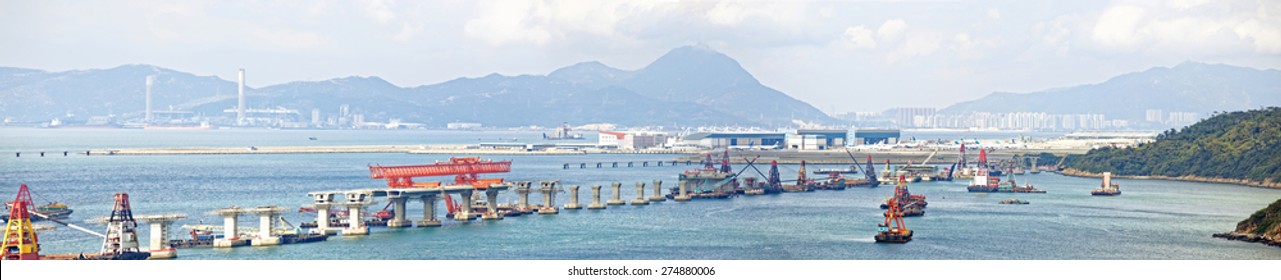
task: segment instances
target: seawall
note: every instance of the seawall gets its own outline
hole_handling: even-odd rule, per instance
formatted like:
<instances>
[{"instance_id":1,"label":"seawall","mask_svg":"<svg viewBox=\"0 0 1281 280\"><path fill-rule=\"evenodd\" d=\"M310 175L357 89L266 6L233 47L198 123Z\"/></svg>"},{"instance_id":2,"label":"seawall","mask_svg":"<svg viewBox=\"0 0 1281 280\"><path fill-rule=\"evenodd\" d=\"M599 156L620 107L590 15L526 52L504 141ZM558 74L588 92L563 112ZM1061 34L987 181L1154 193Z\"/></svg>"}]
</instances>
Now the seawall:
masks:
<instances>
[{"instance_id":1,"label":"seawall","mask_svg":"<svg viewBox=\"0 0 1281 280\"><path fill-rule=\"evenodd\" d=\"M1208 177L1190 175L1174 177L1168 176L1149 176L1121 175L1113 174L1112 178L1139 179L1146 179L1169 180L1216 183L1235 184L1255 187L1277 189L1281 189L1281 183L1271 182L1264 182L1240 179L1235 179ZM1067 168L1058 173L1069 176L1101 178L1102 174Z\"/></svg>"}]
</instances>

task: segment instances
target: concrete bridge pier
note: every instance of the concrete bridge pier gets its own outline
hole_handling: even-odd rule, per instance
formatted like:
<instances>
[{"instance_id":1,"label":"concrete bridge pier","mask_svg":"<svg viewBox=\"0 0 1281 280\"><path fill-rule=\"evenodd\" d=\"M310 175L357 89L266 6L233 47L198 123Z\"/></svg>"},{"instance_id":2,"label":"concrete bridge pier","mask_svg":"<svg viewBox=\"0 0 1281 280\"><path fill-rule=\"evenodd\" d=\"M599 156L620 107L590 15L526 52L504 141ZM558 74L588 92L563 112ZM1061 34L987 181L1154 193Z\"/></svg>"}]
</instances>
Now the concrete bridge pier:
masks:
<instances>
[{"instance_id":1,"label":"concrete bridge pier","mask_svg":"<svg viewBox=\"0 0 1281 280\"><path fill-rule=\"evenodd\" d=\"M636 197L631 201L631 205L649 205L649 200L643 195L645 195L644 191L645 183L641 182L636 182Z\"/></svg>"},{"instance_id":2,"label":"concrete bridge pier","mask_svg":"<svg viewBox=\"0 0 1281 280\"><path fill-rule=\"evenodd\" d=\"M564 209L581 209L583 206L579 204L578 195L579 185L569 185L571 203L564 205Z\"/></svg>"},{"instance_id":3,"label":"concrete bridge pier","mask_svg":"<svg viewBox=\"0 0 1281 280\"><path fill-rule=\"evenodd\" d=\"M587 209L604 209L607 207L601 203L601 195L600 191L603 186L597 185L591 185L593 202L587 206Z\"/></svg>"},{"instance_id":4,"label":"concrete bridge pier","mask_svg":"<svg viewBox=\"0 0 1281 280\"><path fill-rule=\"evenodd\" d=\"M616 182L611 184L613 191L613 198L605 203L608 205L624 205L625 203L621 198L621 183Z\"/></svg>"},{"instance_id":5,"label":"concrete bridge pier","mask_svg":"<svg viewBox=\"0 0 1281 280\"><path fill-rule=\"evenodd\" d=\"M406 202L407 198L402 196L403 197L396 197L390 198L393 206L393 215L392 219L387 222L387 227L391 228L395 228L408 227L413 225L406 218Z\"/></svg>"},{"instance_id":6,"label":"concrete bridge pier","mask_svg":"<svg viewBox=\"0 0 1281 280\"><path fill-rule=\"evenodd\" d=\"M503 215L498 212L498 200L497 198L499 190L495 188L489 188L485 190L487 212L482 214L482 220L503 220Z\"/></svg>"},{"instance_id":7,"label":"concrete bridge pier","mask_svg":"<svg viewBox=\"0 0 1281 280\"><path fill-rule=\"evenodd\" d=\"M530 213L530 205L528 204L528 200L531 189L530 188L531 182L525 181L527 182L518 182L515 190L518 195L518 203L515 207L524 213Z\"/></svg>"},{"instance_id":8,"label":"concrete bridge pier","mask_svg":"<svg viewBox=\"0 0 1281 280\"><path fill-rule=\"evenodd\" d=\"M257 209L260 220L258 236L250 242L252 246L268 246L279 245L281 242L281 238L274 233L275 221L278 219L281 212L279 208L272 207L270 208L261 208Z\"/></svg>"},{"instance_id":9,"label":"concrete bridge pier","mask_svg":"<svg viewBox=\"0 0 1281 280\"><path fill-rule=\"evenodd\" d=\"M238 221L238 217L240 213L234 209L227 209L233 211L221 211L220 214L224 219L224 229L223 238L214 240L213 247L218 248L229 248L234 246L237 244L244 244L239 242Z\"/></svg>"},{"instance_id":10,"label":"concrete bridge pier","mask_svg":"<svg viewBox=\"0 0 1281 280\"><path fill-rule=\"evenodd\" d=\"M329 217L330 213L330 203L316 203L314 207L317 210L316 227L313 231L323 234L330 234L330 221Z\"/></svg>"},{"instance_id":11,"label":"concrete bridge pier","mask_svg":"<svg viewBox=\"0 0 1281 280\"><path fill-rule=\"evenodd\" d=\"M435 203L437 199L435 195L426 195L421 198L423 205L423 218L417 222L417 227L437 227L441 226L441 221L435 217Z\"/></svg>"},{"instance_id":12,"label":"concrete bridge pier","mask_svg":"<svg viewBox=\"0 0 1281 280\"><path fill-rule=\"evenodd\" d=\"M177 257L176 249L169 246L169 228L175 220L187 218L185 214L169 214L167 215L150 215L134 216L137 222L150 224L150 231L149 246L148 250L151 254L148 259L171 259Z\"/></svg>"},{"instance_id":13,"label":"concrete bridge pier","mask_svg":"<svg viewBox=\"0 0 1281 280\"><path fill-rule=\"evenodd\" d=\"M469 191L464 191L459 195L460 199L459 209L454 213L453 219L457 221L469 221L475 218L474 217L472 211L472 195L474 191L468 190Z\"/></svg>"},{"instance_id":14,"label":"concrete bridge pier","mask_svg":"<svg viewBox=\"0 0 1281 280\"><path fill-rule=\"evenodd\" d=\"M661 192L662 190L661 186L663 181L659 180L654 180L653 183L654 189L653 196L647 198L651 201L656 202L666 201L666 199Z\"/></svg>"},{"instance_id":15,"label":"concrete bridge pier","mask_svg":"<svg viewBox=\"0 0 1281 280\"><path fill-rule=\"evenodd\" d=\"M688 195L687 182L681 181L678 184L679 191L679 195L675 196L673 200L678 201L688 201L692 198Z\"/></svg>"},{"instance_id":16,"label":"concrete bridge pier","mask_svg":"<svg viewBox=\"0 0 1281 280\"><path fill-rule=\"evenodd\" d=\"M316 224L317 224L316 228L312 230L314 232L328 235L337 233L337 229L331 228L330 221L331 208L334 203L333 197L334 193L317 193L311 194L313 197L313 205L317 212Z\"/></svg>"},{"instance_id":17,"label":"concrete bridge pier","mask_svg":"<svg viewBox=\"0 0 1281 280\"><path fill-rule=\"evenodd\" d=\"M367 235L369 232L368 228L365 224L362 215L363 209L366 204L367 194L363 193L354 192L346 194L347 201L346 206L348 210L348 226L342 230L341 235L347 236L352 235Z\"/></svg>"},{"instance_id":18,"label":"concrete bridge pier","mask_svg":"<svg viewBox=\"0 0 1281 280\"><path fill-rule=\"evenodd\" d=\"M149 242L149 251L152 255L148 259L167 259L176 258L177 254L174 248L169 247L168 237L168 227L174 222L170 221L158 221L150 223L150 230L151 234Z\"/></svg>"},{"instance_id":19,"label":"concrete bridge pier","mask_svg":"<svg viewBox=\"0 0 1281 280\"><path fill-rule=\"evenodd\" d=\"M556 189L556 182L552 182L544 185L541 189L544 194L544 201L543 206L539 208L538 213L541 214L558 214L558 208L554 204L554 197Z\"/></svg>"}]
</instances>

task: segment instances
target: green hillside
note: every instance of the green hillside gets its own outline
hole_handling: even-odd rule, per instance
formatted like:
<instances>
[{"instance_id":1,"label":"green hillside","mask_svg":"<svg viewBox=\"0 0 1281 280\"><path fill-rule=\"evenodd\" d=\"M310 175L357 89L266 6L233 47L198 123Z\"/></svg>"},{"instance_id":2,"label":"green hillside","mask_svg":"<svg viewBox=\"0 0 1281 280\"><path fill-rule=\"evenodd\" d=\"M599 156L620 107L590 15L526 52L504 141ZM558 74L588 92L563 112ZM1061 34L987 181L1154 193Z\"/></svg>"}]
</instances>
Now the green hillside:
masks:
<instances>
[{"instance_id":1,"label":"green hillside","mask_svg":"<svg viewBox=\"0 0 1281 280\"><path fill-rule=\"evenodd\" d=\"M1118 175L1179 177L1189 175L1214 178L1239 179L1261 182L1281 183L1281 108L1270 107L1263 109L1219 114L1177 131L1172 129L1159 135L1154 142L1121 149L1105 148L1093 150L1084 155L1070 157L1066 165L1070 168L1090 172L1111 172Z\"/></svg>"}]
</instances>

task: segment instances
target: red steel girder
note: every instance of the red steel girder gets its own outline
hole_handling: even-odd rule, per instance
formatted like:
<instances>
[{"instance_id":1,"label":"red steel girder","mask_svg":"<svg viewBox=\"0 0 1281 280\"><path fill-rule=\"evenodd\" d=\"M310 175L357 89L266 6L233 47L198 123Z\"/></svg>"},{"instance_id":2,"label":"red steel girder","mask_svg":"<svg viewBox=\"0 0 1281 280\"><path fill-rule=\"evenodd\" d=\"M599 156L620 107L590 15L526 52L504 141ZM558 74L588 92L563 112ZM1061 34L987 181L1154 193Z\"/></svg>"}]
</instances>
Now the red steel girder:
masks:
<instances>
[{"instance_id":1,"label":"red steel girder","mask_svg":"<svg viewBox=\"0 0 1281 280\"><path fill-rule=\"evenodd\" d=\"M389 187L414 187L413 177L447 176L451 175L455 176L455 183L462 184L471 184L482 180L476 175L486 173L501 173L510 172L511 161L497 161L481 160L477 158L451 158L450 161L424 165L400 166L370 166L371 179L387 179Z\"/></svg>"}]
</instances>

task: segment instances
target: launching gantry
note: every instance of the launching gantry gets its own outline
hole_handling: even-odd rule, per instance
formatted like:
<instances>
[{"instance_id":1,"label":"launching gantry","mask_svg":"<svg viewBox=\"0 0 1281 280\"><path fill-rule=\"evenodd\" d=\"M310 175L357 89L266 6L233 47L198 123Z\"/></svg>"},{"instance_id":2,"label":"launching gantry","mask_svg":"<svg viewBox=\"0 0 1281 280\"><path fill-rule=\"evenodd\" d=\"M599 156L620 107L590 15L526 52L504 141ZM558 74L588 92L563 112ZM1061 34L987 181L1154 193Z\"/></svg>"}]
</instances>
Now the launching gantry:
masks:
<instances>
[{"instance_id":1,"label":"launching gantry","mask_svg":"<svg viewBox=\"0 0 1281 280\"><path fill-rule=\"evenodd\" d=\"M369 166L371 179L387 179L387 187L355 190L312 192L307 194L313 198L313 203L307 206L315 208L317 213L317 232L328 234L337 233L337 229L330 228L329 219L330 208L334 206L343 206L348 209L348 226L341 229L341 235L364 235L369 233L361 214L364 207L373 203L375 197L387 197L393 206L391 219L387 221L387 226L392 228L413 226L406 218L406 202L414 198L423 202L423 218L416 223L420 227L434 227L442 225L435 215L435 202L438 196L443 196L450 214L455 220L466 221L474 219L478 216L484 219L502 219L503 215L497 212L497 195L500 190L512 188L511 183L505 183L503 179L480 179L478 174L510 172L511 161L499 161L483 160L477 157L452 157L448 161L425 165L399 166ZM473 200L472 195L479 191L487 196L488 205L485 213L473 213L472 208ZM413 177L454 176L454 181L451 185L440 182L414 182ZM462 203L455 203L451 194L458 194Z\"/></svg>"}]
</instances>

